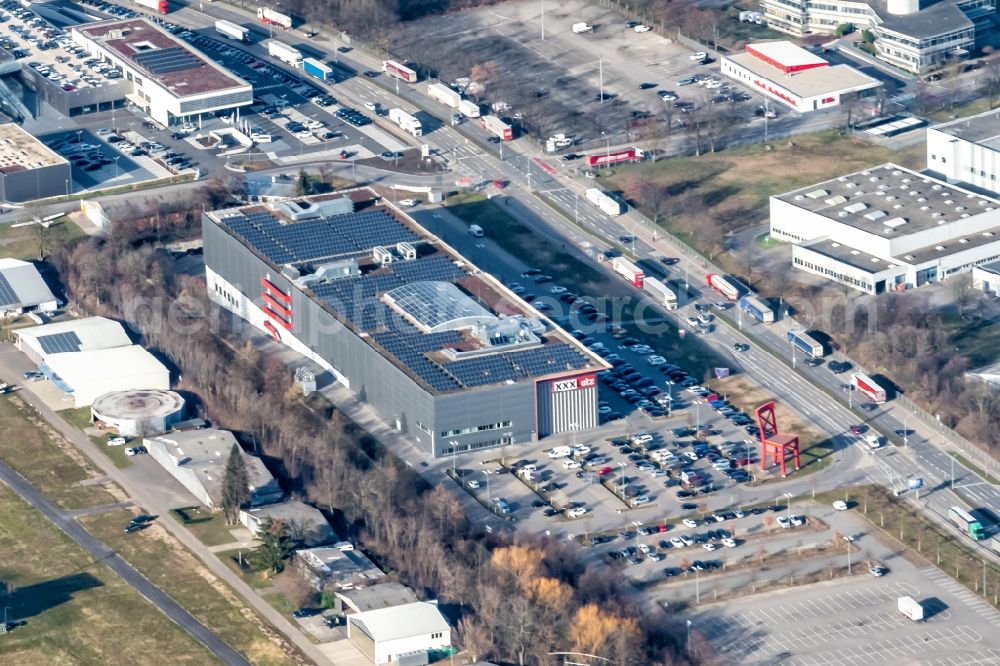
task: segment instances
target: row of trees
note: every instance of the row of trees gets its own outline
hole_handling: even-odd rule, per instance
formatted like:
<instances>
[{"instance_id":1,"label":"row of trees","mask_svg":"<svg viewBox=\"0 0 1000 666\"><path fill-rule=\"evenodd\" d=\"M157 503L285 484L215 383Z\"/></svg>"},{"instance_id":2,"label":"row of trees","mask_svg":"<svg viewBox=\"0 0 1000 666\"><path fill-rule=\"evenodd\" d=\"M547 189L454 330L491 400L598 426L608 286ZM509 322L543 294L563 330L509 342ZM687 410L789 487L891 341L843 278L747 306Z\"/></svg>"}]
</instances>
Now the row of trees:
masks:
<instances>
[{"instance_id":1,"label":"row of trees","mask_svg":"<svg viewBox=\"0 0 1000 666\"><path fill-rule=\"evenodd\" d=\"M522 664L555 664L552 651L577 649L604 656L619 664L681 663L679 634L667 618L636 607L630 592L602 567L586 567L577 560L576 550L544 539L513 545L507 537L486 534L468 522L451 490L425 487L419 476L384 451L336 410L316 411L308 406L294 387L287 369L278 358L264 357L245 340L247 333L208 303L204 279L177 273L172 258L141 243L129 225L116 222L105 239L89 238L58 250L51 258L71 298L81 311L120 318L143 335L144 343L169 359L181 377L180 387L199 395L205 415L215 422L253 437L291 491L330 511L340 531L360 541L379 564L425 596L433 596L462 609L461 641L483 658ZM286 543L281 534L272 534L273 547L261 553L261 563L279 567ZM236 491L227 503L231 512L244 500Z\"/></svg>"}]
</instances>

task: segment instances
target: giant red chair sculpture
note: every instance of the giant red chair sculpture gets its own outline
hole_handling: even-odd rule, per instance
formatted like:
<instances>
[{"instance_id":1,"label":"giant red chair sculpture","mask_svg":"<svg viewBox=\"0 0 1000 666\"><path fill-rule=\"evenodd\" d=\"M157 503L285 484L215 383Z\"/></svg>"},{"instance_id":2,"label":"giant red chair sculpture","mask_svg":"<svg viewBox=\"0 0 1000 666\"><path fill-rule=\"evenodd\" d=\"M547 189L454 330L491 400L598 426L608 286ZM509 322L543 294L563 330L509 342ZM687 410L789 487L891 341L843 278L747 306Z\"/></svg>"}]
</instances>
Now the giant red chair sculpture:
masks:
<instances>
[{"instance_id":1,"label":"giant red chair sculpture","mask_svg":"<svg viewBox=\"0 0 1000 666\"><path fill-rule=\"evenodd\" d=\"M775 403L771 401L757 408L755 413L761 442L761 470L767 469L768 463L768 452L772 454L774 462L780 462L780 469L782 477L786 477L786 458L789 451L794 451L794 461L796 470L800 469L800 461L799 438L794 434L783 434L779 432L775 410Z\"/></svg>"}]
</instances>

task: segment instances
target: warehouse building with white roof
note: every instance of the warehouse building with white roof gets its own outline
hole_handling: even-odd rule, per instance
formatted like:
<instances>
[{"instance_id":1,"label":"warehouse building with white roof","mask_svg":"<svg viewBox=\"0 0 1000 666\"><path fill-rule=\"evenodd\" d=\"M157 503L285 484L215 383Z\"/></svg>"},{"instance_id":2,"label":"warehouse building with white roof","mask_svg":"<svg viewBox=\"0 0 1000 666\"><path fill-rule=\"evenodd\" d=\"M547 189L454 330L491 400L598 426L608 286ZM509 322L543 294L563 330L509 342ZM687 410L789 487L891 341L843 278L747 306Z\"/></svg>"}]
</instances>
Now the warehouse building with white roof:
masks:
<instances>
[{"instance_id":1,"label":"warehouse building with white roof","mask_svg":"<svg viewBox=\"0 0 1000 666\"><path fill-rule=\"evenodd\" d=\"M9 316L22 314L31 311L50 313L58 309L58 299L54 296L35 266L31 263L11 258L1 258L0 263L0 316Z\"/></svg>"},{"instance_id":2,"label":"warehouse building with white roof","mask_svg":"<svg viewBox=\"0 0 1000 666\"><path fill-rule=\"evenodd\" d=\"M769 99L802 113L838 106L847 95L863 97L872 94L883 83L847 65L833 65L817 55L788 41L777 41L747 45L745 52L721 57L721 73L730 78L759 92Z\"/></svg>"},{"instance_id":3,"label":"warehouse building with white roof","mask_svg":"<svg viewBox=\"0 0 1000 666\"><path fill-rule=\"evenodd\" d=\"M446 648L451 645L451 628L437 606L426 602L416 602L347 615L348 638L365 656L377 665L395 662L411 664L427 664L427 651Z\"/></svg>"}]
</instances>

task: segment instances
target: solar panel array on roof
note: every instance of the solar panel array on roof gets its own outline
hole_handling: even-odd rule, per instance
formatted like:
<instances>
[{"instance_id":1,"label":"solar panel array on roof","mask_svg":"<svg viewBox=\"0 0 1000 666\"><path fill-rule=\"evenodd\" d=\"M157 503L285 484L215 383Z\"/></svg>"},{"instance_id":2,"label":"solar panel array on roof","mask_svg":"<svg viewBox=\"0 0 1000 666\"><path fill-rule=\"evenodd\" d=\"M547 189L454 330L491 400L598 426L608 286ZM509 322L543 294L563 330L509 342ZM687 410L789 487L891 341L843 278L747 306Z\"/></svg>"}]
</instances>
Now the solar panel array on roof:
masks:
<instances>
[{"instance_id":1,"label":"solar panel array on roof","mask_svg":"<svg viewBox=\"0 0 1000 666\"><path fill-rule=\"evenodd\" d=\"M424 352L437 351L461 341L462 337L458 331L448 331L430 334L424 334L397 316L394 321L390 331L375 334L371 337L389 353L393 355L414 373L435 390L444 392L458 390L462 386L438 364L426 357Z\"/></svg>"},{"instance_id":2,"label":"solar panel array on roof","mask_svg":"<svg viewBox=\"0 0 1000 666\"><path fill-rule=\"evenodd\" d=\"M137 52L133 57L138 64L155 76L196 68L202 66L201 62L190 52L180 47L173 46L169 47Z\"/></svg>"},{"instance_id":3,"label":"solar panel array on roof","mask_svg":"<svg viewBox=\"0 0 1000 666\"><path fill-rule=\"evenodd\" d=\"M17 296L9 282L4 275L0 274L0 305L14 305L20 303Z\"/></svg>"},{"instance_id":4,"label":"solar panel array on roof","mask_svg":"<svg viewBox=\"0 0 1000 666\"><path fill-rule=\"evenodd\" d=\"M587 360L577 351L568 345L560 343L542 346L518 352L508 352L492 355L453 361L443 364L443 368L453 375L466 387L482 386L505 381L514 381L569 370L581 369L587 366Z\"/></svg>"},{"instance_id":5,"label":"solar panel array on roof","mask_svg":"<svg viewBox=\"0 0 1000 666\"><path fill-rule=\"evenodd\" d=\"M304 262L365 252L377 246L392 246L400 242L415 242L421 239L382 208L283 224L269 211L257 211L223 218L221 222L255 248L268 259L277 265Z\"/></svg>"},{"instance_id":6,"label":"solar panel array on roof","mask_svg":"<svg viewBox=\"0 0 1000 666\"><path fill-rule=\"evenodd\" d=\"M81 350L82 342L75 332L66 332L47 335L39 337L38 341L44 353L47 354L67 352L76 352Z\"/></svg>"}]
</instances>

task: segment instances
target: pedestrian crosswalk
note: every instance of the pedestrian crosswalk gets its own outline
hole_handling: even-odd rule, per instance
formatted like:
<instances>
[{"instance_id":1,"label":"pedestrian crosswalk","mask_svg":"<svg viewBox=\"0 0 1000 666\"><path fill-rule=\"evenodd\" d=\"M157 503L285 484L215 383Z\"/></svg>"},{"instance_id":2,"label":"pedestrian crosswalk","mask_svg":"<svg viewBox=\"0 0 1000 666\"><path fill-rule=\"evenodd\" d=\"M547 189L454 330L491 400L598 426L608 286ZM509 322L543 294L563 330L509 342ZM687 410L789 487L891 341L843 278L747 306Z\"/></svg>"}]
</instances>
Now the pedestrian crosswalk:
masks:
<instances>
[{"instance_id":1,"label":"pedestrian crosswalk","mask_svg":"<svg viewBox=\"0 0 1000 666\"><path fill-rule=\"evenodd\" d=\"M950 577L935 567L927 567L921 570L921 574L927 579L956 597L971 610L994 626L1000 628L1000 612Z\"/></svg>"}]
</instances>

